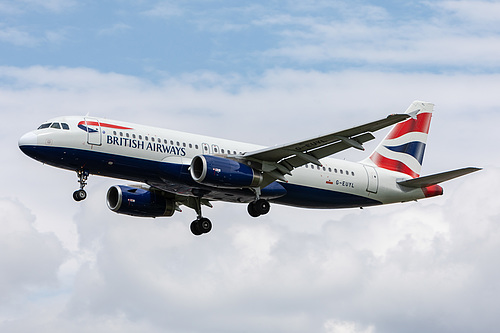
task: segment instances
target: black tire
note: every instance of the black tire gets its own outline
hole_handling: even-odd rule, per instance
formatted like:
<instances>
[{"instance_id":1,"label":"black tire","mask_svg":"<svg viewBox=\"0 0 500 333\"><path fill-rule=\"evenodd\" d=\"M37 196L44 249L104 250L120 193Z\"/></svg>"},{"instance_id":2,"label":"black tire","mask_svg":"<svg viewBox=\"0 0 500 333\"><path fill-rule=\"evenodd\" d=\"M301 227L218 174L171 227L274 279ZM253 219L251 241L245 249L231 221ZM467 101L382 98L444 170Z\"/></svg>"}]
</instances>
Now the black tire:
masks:
<instances>
[{"instance_id":1,"label":"black tire","mask_svg":"<svg viewBox=\"0 0 500 333\"><path fill-rule=\"evenodd\" d=\"M203 233L207 233L211 231L212 229L212 225L211 221L207 218L201 218L198 222L198 229Z\"/></svg>"},{"instance_id":2,"label":"black tire","mask_svg":"<svg viewBox=\"0 0 500 333\"><path fill-rule=\"evenodd\" d=\"M268 213L270 210L270 205L268 201L264 199L260 199L255 202L254 203L254 208L256 212L260 215L264 215Z\"/></svg>"},{"instance_id":3,"label":"black tire","mask_svg":"<svg viewBox=\"0 0 500 333\"><path fill-rule=\"evenodd\" d=\"M191 223L190 228L191 232L196 236L199 236L204 233L200 230L199 220L196 220Z\"/></svg>"},{"instance_id":4,"label":"black tire","mask_svg":"<svg viewBox=\"0 0 500 333\"><path fill-rule=\"evenodd\" d=\"M255 203L254 202L250 202L248 205L247 210L250 216L255 217L255 218L260 216L261 214L258 213L255 207Z\"/></svg>"},{"instance_id":5,"label":"black tire","mask_svg":"<svg viewBox=\"0 0 500 333\"><path fill-rule=\"evenodd\" d=\"M86 191L82 189L80 190L78 190L73 193L73 197L75 201L82 201L82 200L86 199L87 195Z\"/></svg>"}]
</instances>

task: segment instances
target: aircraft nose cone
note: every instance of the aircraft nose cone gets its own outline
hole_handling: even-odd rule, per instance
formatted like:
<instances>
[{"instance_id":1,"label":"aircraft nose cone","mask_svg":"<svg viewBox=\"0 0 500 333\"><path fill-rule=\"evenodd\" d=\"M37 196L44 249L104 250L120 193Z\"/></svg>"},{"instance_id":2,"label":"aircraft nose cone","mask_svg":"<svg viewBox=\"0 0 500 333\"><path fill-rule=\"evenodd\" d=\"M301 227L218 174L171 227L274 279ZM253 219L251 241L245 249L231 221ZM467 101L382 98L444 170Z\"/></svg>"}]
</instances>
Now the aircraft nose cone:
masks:
<instances>
[{"instance_id":1,"label":"aircraft nose cone","mask_svg":"<svg viewBox=\"0 0 500 333\"><path fill-rule=\"evenodd\" d=\"M37 144L37 136L32 132L28 132L21 137L18 142L19 147L21 148L24 146L32 146Z\"/></svg>"}]
</instances>

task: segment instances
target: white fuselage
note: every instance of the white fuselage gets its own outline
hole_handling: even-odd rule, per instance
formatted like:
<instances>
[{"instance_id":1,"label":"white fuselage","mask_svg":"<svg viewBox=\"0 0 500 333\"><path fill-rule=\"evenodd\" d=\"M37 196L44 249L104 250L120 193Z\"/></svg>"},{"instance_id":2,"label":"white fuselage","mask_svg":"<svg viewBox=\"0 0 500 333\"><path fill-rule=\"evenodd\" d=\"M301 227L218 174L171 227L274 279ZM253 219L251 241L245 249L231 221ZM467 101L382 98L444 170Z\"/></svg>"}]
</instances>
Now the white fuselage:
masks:
<instances>
[{"instance_id":1,"label":"white fuselage","mask_svg":"<svg viewBox=\"0 0 500 333\"><path fill-rule=\"evenodd\" d=\"M188 168L193 158L198 155L214 155L231 158L264 148L257 145L112 120L90 117L69 116L52 119L47 124L59 123L59 128L55 126L32 131L21 138L19 144L25 153L39 161L69 170L87 169L89 173L141 182L171 193L188 196L192 195L194 188L205 188L190 179ZM323 158L321 167L310 163L293 170L291 176L286 176L287 182L277 181L286 188L288 194L276 198L270 197L270 201L293 206L316 208L332 208L359 207L420 199L426 196L420 188L410 188L398 185L396 181L411 178L405 174L376 167L367 160L360 163L328 158ZM251 202L253 194L247 189L235 190L211 189L203 196L209 200L217 200L233 202ZM68 125L69 129L62 128L63 123Z\"/></svg>"}]
</instances>

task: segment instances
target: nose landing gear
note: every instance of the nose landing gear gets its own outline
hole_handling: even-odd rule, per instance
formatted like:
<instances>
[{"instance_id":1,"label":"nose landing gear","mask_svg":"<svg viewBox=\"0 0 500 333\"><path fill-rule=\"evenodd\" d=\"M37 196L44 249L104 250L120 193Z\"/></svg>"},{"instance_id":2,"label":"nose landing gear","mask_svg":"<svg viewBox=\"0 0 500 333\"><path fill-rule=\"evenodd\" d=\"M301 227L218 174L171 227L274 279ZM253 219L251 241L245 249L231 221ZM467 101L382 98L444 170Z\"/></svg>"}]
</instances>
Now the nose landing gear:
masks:
<instances>
[{"instance_id":1,"label":"nose landing gear","mask_svg":"<svg viewBox=\"0 0 500 333\"><path fill-rule=\"evenodd\" d=\"M73 195L73 199L76 201L81 201L85 199L86 199L87 195L86 190L85 192L84 188L87 184L87 180L89 175L89 172L85 170L77 170L78 181L80 185L80 189L74 192Z\"/></svg>"}]
</instances>

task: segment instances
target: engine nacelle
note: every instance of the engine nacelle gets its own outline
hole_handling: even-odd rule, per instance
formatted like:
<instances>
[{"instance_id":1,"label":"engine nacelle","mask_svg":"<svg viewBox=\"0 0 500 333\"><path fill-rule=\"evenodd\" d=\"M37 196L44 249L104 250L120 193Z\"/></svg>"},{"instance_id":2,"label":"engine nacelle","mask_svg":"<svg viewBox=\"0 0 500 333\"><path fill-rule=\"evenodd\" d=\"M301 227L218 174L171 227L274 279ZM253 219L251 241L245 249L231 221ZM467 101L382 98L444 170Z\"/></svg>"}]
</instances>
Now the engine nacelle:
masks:
<instances>
[{"instance_id":1,"label":"engine nacelle","mask_svg":"<svg viewBox=\"0 0 500 333\"><path fill-rule=\"evenodd\" d=\"M259 186L262 182L263 177L261 173L246 165L233 160L221 157L209 155L199 155L194 157L191 163L190 170L191 177L197 182L201 184L222 188L240 188L255 187Z\"/></svg>"},{"instance_id":2,"label":"engine nacelle","mask_svg":"<svg viewBox=\"0 0 500 333\"><path fill-rule=\"evenodd\" d=\"M119 185L109 187L106 198L107 205L109 209L117 213L140 217L149 217L172 216L175 211L175 201L165 198L160 191L148 190L134 187Z\"/></svg>"}]
</instances>

